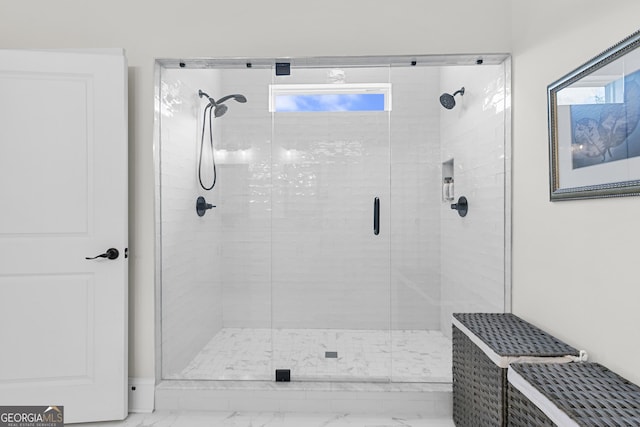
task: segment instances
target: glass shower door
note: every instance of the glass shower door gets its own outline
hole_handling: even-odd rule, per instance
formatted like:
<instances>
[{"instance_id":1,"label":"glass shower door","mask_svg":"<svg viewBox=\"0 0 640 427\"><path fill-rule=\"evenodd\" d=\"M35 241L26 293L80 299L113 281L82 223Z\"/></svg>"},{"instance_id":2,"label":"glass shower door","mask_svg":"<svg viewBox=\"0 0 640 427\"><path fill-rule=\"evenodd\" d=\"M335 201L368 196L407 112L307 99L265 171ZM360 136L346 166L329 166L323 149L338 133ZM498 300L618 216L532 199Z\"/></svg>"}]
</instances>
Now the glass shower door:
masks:
<instances>
[{"instance_id":1,"label":"glass shower door","mask_svg":"<svg viewBox=\"0 0 640 427\"><path fill-rule=\"evenodd\" d=\"M390 103L389 68L368 68L337 69L291 68L291 75L275 77L271 87L272 133L272 213L271 244L273 369L290 370L292 380L390 381L391 368L390 303L390 236L389 223L390 173L389 118ZM342 82L335 83L336 74Z\"/></svg>"}]
</instances>

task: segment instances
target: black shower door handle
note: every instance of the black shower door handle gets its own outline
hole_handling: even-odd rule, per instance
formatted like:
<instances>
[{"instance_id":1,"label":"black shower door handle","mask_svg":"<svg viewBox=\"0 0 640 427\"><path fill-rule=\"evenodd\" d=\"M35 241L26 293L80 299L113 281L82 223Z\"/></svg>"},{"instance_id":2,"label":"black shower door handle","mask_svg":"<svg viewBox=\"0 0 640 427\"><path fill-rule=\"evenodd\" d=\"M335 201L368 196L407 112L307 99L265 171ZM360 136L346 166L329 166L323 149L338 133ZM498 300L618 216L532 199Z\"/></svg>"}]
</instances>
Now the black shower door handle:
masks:
<instances>
[{"instance_id":1,"label":"black shower door handle","mask_svg":"<svg viewBox=\"0 0 640 427\"><path fill-rule=\"evenodd\" d=\"M380 230L380 202L378 197L374 197L374 220L373 225L374 235L378 235Z\"/></svg>"}]
</instances>

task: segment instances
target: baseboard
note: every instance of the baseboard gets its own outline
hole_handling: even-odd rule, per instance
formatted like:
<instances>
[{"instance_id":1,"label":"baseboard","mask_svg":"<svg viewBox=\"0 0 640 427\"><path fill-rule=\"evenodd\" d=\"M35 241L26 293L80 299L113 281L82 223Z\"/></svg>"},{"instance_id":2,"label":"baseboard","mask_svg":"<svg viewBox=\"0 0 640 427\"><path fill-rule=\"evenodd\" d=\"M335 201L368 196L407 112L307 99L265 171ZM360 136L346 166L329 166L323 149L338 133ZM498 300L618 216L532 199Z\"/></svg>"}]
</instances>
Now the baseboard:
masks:
<instances>
[{"instance_id":1,"label":"baseboard","mask_svg":"<svg viewBox=\"0 0 640 427\"><path fill-rule=\"evenodd\" d=\"M129 413L149 413L153 412L154 408L155 378L129 378L128 397Z\"/></svg>"}]
</instances>

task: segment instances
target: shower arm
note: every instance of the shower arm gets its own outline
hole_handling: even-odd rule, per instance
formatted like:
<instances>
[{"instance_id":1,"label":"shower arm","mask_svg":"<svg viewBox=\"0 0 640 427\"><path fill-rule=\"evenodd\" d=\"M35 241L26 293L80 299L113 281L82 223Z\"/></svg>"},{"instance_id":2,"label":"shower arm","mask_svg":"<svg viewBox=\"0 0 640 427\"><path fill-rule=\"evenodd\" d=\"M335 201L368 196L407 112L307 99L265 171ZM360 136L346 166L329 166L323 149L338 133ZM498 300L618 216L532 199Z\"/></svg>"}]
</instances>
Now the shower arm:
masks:
<instances>
[{"instance_id":1,"label":"shower arm","mask_svg":"<svg viewBox=\"0 0 640 427\"><path fill-rule=\"evenodd\" d=\"M218 104L217 102L206 93L199 89L198 94L200 98L206 97L208 99L209 103L209 105L217 106Z\"/></svg>"}]
</instances>

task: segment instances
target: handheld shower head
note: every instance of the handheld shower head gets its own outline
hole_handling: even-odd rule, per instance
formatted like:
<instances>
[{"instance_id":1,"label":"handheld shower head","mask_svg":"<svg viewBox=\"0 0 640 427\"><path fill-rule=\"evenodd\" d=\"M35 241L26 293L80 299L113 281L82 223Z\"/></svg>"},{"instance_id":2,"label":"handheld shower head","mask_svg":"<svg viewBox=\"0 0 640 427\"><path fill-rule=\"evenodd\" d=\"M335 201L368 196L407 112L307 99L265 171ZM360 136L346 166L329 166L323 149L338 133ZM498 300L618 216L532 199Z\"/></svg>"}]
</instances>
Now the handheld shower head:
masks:
<instances>
[{"instance_id":1,"label":"handheld shower head","mask_svg":"<svg viewBox=\"0 0 640 427\"><path fill-rule=\"evenodd\" d=\"M459 93L462 97L463 96L465 92L465 88L463 86L461 89L453 93L453 95L447 93L443 93L440 97L440 102L443 107L447 109L452 109L456 104L454 96L455 97Z\"/></svg>"},{"instance_id":2,"label":"handheld shower head","mask_svg":"<svg viewBox=\"0 0 640 427\"><path fill-rule=\"evenodd\" d=\"M225 102L230 99L234 99L236 101L240 103L246 103L247 101L246 97L244 95L238 94L231 94L233 95L228 95L221 98L216 103L221 104Z\"/></svg>"}]
</instances>

